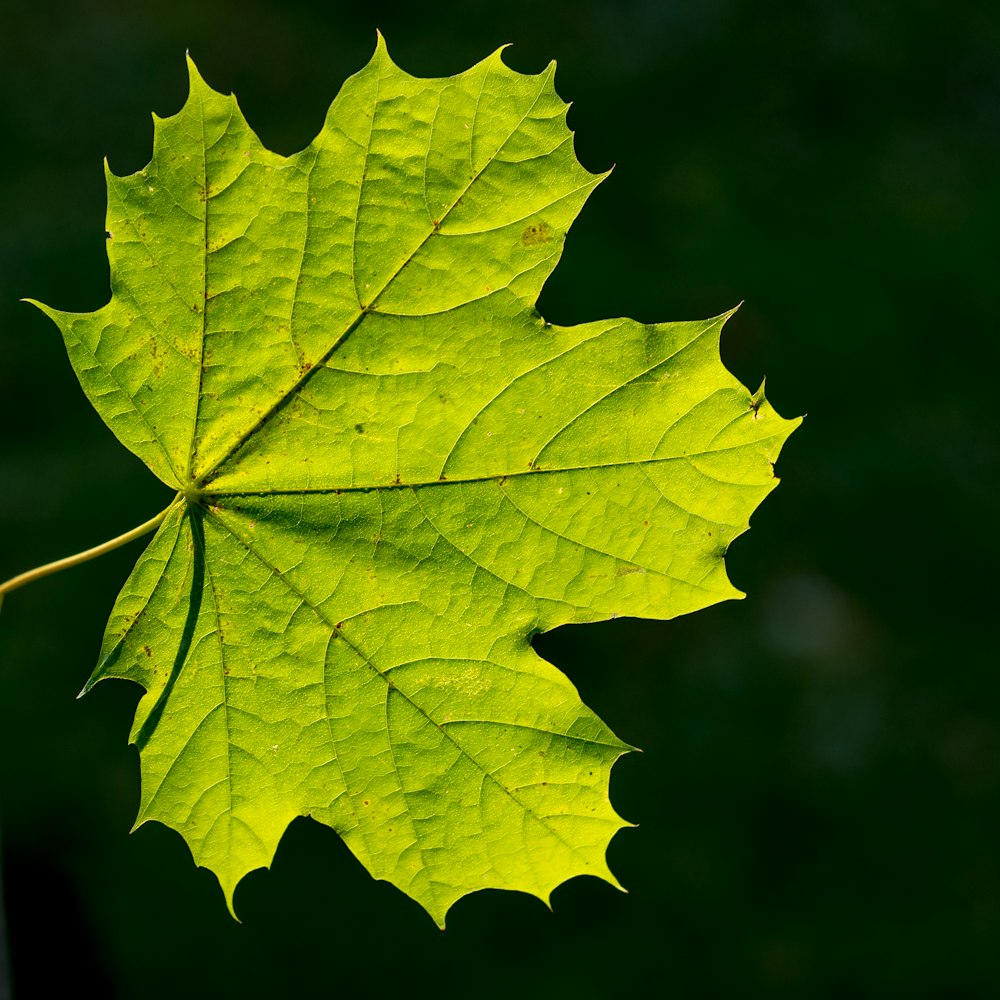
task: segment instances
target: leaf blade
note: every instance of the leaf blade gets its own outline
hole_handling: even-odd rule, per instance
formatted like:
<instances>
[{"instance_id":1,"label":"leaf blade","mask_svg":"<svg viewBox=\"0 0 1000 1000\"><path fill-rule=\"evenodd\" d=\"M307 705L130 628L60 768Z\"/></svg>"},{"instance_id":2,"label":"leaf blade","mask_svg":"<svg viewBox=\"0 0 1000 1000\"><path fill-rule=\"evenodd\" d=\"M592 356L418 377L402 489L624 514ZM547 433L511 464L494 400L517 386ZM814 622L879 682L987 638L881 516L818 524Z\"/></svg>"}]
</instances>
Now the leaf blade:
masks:
<instances>
[{"instance_id":1,"label":"leaf blade","mask_svg":"<svg viewBox=\"0 0 1000 1000\"><path fill-rule=\"evenodd\" d=\"M311 816L334 828L373 875L396 883L441 922L456 898L492 885L547 897L562 880L588 872L617 885L604 860L608 840L624 825L607 797L611 767L628 748L582 703L573 685L529 646L537 631L623 615L667 618L740 595L725 574L724 553L774 483L772 464L793 426L726 372L717 353L724 316L702 322L645 325L624 318L561 328L544 323L533 306L578 211L601 179L578 164L550 67L532 77L505 68L499 52L454 78L421 81L392 64L381 38L371 63L344 84L316 141L291 158L264 150L234 101L210 89L190 63L190 95L178 115L154 122L154 161L131 178L109 178L109 218L120 231L111 241L112 301L83 317L54 312L88 397L121 440L189 501L165 521L118 599L94 678L131 678L146 688L132 732L144 769L139 820L164 822L185 836L196 862L217 873L229 906L243 874L269 865L284 829L296 816Z\"/></svg>"}]
</instances>

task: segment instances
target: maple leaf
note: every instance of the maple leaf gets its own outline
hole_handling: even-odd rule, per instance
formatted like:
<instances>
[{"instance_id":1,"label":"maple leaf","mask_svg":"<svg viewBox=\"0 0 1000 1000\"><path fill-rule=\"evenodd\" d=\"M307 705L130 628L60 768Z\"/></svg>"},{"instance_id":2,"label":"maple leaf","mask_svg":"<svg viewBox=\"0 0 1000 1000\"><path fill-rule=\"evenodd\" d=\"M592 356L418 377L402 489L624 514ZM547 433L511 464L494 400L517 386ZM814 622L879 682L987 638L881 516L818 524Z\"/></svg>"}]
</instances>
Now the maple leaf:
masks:
<instances>
[{"instance_id":1,"label":"maple leaf","mask_svg":"<svg viewBox=\"0 0 1000 1000\"><path fill-rule=\"evenodd\" d=\"M58 324L84 391L121 442L177 493L116 602L91 686L105 678L128 678L145 688L132 731L143 769L139 824L156 819L183 834L197 863L216 872L230 907L240 878L270 863L287 823L303 814L330 825L375 877L389 880L422 904L440 924L453 901L483 886L522 890L547 899L554 886L580 873L615 881L604 860L608 840L625 824L608 802L609 770L627 747L581 701L571 682L530 648L531 636L559 625L628 615L666 619L738 595L726 576L723 554L775 482L771 465L794 425L729 375L718 356L723 320L652 325L619 319L563 328L545 323L533 303L559 258L566 231L602 176L579 165L550 67L536 76L515 73L495 54L459 76L415 79L391 63L381 36L370 64L346 82L314 143L287 159L264 149L232 98L209 89L190 62L190 96L176 117L155 120L153 159L128 178L107 172L111 301L92 314L42 309Z\"/></svg>"}]
</instances>

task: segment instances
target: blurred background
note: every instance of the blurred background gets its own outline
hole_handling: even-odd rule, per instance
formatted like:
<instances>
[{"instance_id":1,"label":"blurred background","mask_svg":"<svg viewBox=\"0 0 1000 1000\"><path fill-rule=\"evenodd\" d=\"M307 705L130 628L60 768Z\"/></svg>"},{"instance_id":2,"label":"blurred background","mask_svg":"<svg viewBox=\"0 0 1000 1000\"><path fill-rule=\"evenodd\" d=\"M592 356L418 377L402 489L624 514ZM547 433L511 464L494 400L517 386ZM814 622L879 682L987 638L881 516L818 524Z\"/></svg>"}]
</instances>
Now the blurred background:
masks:
<instances>
[{"instance_id":1,"label":"blurred background","mask_svg":"<svg viewBox=\"0 0 1000 1000\"><path fill-rule=\"evenodd\" d=\"M107 301L102 156L124 174L150 158L150 112L173 114L186 97L185 48L215 89L234 92L265 145L286 155L309 144L342 80L368 62L380 27L397 64L419 76L456 74L508 41L507 64L534 73L555 57L581 160L591 171L618 165L584 210L539 304L548 320L565 324L625 314L645 321L704 318L746 301L722 339L725 363L753 389L766 374L770 399L783 415L809 414L777 465L783 482L729 553L730 577L750 596L670 623L626 620L557 630L536 643L622 738L645 749L616 765L611 800L639 829L621 831L610 847L611 865L631 894L580 878L554 892L554 914L530 897L491 891L459 901L443 934L414 902L366 875L330 830L299 819L284 837L272 870L249 875L236 896L243 925L231 921L213 876L195 868L180 837L153 824L128 837L138 801L138 755L125 744L139 688L110 683L75 701L94 664L106 618L141 544L36 584L7 598L0 621L0 827L6 919L16 997L56 996L88 985L100 997L383 995L402 990L488 997L663 995L710 997L983 997L1000 995L1000 672L995 648L998 334L995 306L1000 224L1000 6L993 0L616 0L451 0L430 4L176 0L171 4L35 0L0 8L0 579L120 534L164 507L168 491L114 439L82 396L56 330L20 296L83 312Z\"/></svg>"}]
</instances>

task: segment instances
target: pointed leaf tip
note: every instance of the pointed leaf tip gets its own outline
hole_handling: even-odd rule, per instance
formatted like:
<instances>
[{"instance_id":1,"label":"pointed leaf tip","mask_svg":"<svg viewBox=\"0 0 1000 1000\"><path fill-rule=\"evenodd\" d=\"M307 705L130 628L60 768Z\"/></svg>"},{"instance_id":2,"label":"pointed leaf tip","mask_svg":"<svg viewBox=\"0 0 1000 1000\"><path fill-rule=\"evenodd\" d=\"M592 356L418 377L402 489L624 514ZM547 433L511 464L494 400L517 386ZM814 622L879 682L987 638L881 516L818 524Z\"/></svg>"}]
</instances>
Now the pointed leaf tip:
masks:
<instances>
[{"instance_id":1,"label":"pointed leaf tip","mask_svg":"<svg viewBox=\"0 0 1000 1000\"><path fill-rule=\"evenodd\" d=\"M243 924L235 910L234 902L235 888L229 889L223 887L223 891L228 912L234 921L239 924Z\"/></svg>"},{"instance_id":2,"label":"pointed leaf tip","mask_svg":"<svg viewBox=\"0 0 1000 1000\"><path fill-rule=\"evenodd\" d=\"M30 305L37 309L58 325L59 318L62 314L61 310L57 310L40 301L30 297L25 297L18 300L22 302Z\"/></svg>"},{"instance_id":3,"label":"pointed leaf tip","mask_svg":"<svg viewBox=\"0 0 1000 1000\"><path fill-rule=\"evenodd\" d=\"M727 310L717 315L714 320L719 322L720 326L724 326L731 318L737 314L744 304L743 299L739 303Z\"/></svg>"},{"instance_id":4,"label":"pointed leaf tip","mask_svg":"<svg viewBox=\"0 0 1000 1000\"><path fill-rule=\"evenodd\" d=\"M215 93L214 89L205 80L189 51L185 52L185 60L188 73L189 89L188 95L189 99L197 90L206 90Z\"/></svg>"}]
</instances>

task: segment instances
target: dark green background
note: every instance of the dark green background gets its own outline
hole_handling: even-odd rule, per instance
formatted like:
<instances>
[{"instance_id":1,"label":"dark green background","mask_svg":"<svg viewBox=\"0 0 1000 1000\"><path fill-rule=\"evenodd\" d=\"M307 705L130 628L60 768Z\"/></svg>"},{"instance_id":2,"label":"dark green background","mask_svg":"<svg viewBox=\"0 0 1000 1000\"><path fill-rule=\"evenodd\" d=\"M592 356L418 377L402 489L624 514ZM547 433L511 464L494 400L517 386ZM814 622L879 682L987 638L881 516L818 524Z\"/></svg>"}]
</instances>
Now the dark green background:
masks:
<instances>
[{"instance_id":1,"label":"dark green background","mask_svg":"<svg viewBox=\"0 0 1000 1000\"><path fill-rule=\"evenodd\" d=\"M271 872L251 874L236 894L243 925L230 921L212 875L195 869L180 837L156 825L127 836L138 800L138 758L125 744L138 688L107 683L81 703L73 699L92 668L110 606L140 548L133 547L13 594L0 616L0 814L7 914L16 994L26 998L95 986L100 997L345 995L622 996L988 997L1000 993L1000 680L995 635L998 456L997 235L1000 215L1000 3L915 0L665 0L311 4L300 2L63 3L36 0L0 6L0 578L121 533L164 507L170 495L105 429L79 390L55 328L17 298L30 295L66 309L94 309L107 300L102 155L122 174L150 158L150 111L171 115L185 98L185 48L217 90L233 91L266 145L287 154L309 143L341 81L368 61L380 26L397 63L419 76L458 73L506 41L512 67L535 73L554 57L582 162L592 170L618 167L585 208L539 306L561 324L626 314L645 321L705 317L746 301L723 335L724 360L753 389L766 373L770 397L783 415L810 413L778 463L783 482L730 553L731 578L751 596L671 623L622 621L560 630L537 641L621 737L646 749L616 766L611 798L640 828L618 834L609 857L630 895L582 878L555 891L553 915L530 897L484 892L457 903L444 933L396 889L369 879L331 831L300 819L288 830Z\"/></svg>"}]
</instances>

